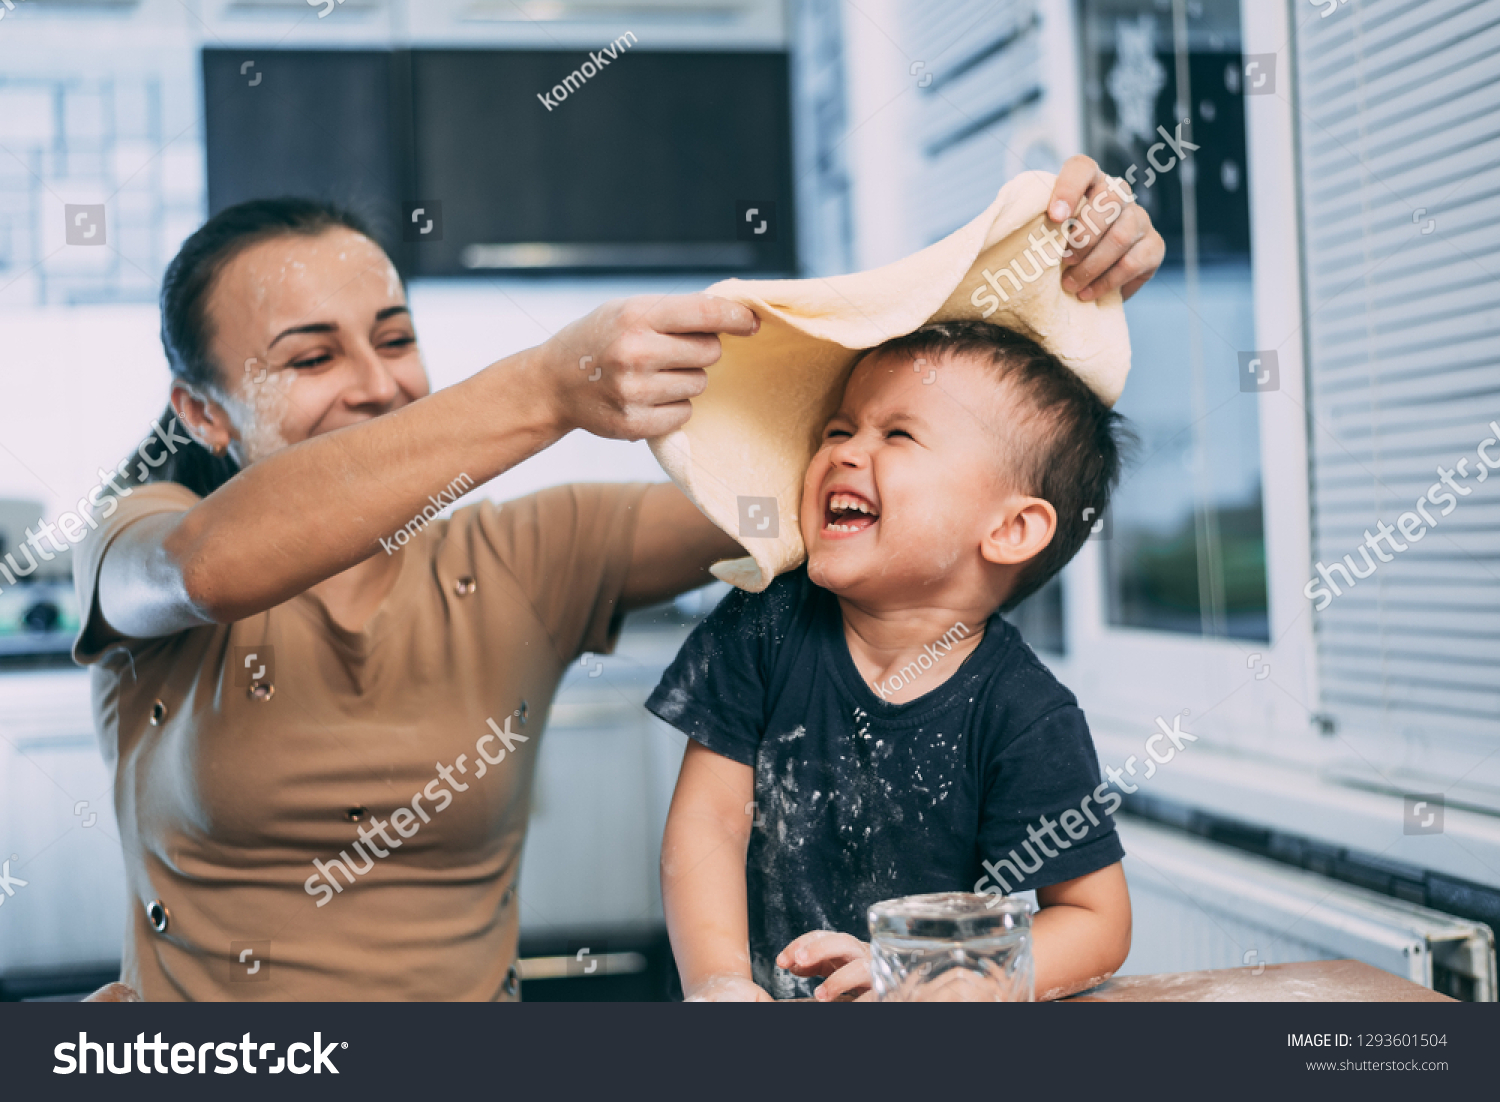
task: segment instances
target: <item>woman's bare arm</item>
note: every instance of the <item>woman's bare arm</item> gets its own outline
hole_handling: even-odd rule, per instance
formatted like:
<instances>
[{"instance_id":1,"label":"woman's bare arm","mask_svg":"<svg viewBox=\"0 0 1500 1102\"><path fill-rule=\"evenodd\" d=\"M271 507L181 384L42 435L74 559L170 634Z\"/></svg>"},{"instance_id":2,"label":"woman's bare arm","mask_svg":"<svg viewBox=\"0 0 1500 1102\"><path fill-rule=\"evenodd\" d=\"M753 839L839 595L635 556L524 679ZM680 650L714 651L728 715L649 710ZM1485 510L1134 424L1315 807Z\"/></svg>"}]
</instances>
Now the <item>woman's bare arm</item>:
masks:
<instances>
[{"instance_id":1,"label":"woman's bare arm","mask_svg":"<svg viewBox=\"0 0 1500 1102\"><path fill-rule=\"evenodd\" d=\"M462 472L481 484L541 450L576 427L607 437L635 439L671 432L688 419L690 404L706 385L704 368L719 358L718 331L747 336L757 324L748 308L707 295L610 302L540 347L499 361L468 380L371 421L314 437L267 456L186 512L146 518L127 528L107 553L101 569L98 599L106 622L124 635L150 638L210 622L229 623L275 606L367 558L378 550L378 541L407 524L426 504L428 496ZM594 379L575 369L581 355L591 355L602 372Z\"/></svg>"}]
</instances>

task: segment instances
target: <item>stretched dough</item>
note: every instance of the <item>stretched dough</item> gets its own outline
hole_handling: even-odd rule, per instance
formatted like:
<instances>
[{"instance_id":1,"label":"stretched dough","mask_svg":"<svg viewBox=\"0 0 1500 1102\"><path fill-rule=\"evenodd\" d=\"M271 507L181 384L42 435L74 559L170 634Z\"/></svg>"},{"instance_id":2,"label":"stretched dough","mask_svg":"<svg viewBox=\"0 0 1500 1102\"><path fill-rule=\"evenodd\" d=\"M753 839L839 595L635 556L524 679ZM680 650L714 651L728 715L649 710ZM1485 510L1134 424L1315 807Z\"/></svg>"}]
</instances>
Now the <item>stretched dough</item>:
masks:
<instances>
[{"instance_id":1,"label":"stretched dough","mask_svg":"<svg viewBox=\"0 0 1500 1102\"><path fill-rule=\"evenodd\" d=\"M707 391L693 402L692 417L682 429L649 442L662 467L706 515L745 546L748 557L715 564L714 575L749 592L759 592L806 557L798 521L803 476L823 428L839 402L846 378L862 351L936 320L978 319L996 302L987 320L1032 337L1075 371L1110 406L1121 393L1131 361L1122 300L1117 291L1085 304L1062 290L1055 249L1041 236L1055 175L1030 171L1007 183L984 213L948 237L900 261L875 270L828 278L797 280L722 280L705 293L747 304L759 315L762 326L752 338L721 337L723 356L708 372ZM1001 303L984 275L987 269L1009 299ZM1020 279L998 276L1013 260Z\"/></svg>"}]
</instances>

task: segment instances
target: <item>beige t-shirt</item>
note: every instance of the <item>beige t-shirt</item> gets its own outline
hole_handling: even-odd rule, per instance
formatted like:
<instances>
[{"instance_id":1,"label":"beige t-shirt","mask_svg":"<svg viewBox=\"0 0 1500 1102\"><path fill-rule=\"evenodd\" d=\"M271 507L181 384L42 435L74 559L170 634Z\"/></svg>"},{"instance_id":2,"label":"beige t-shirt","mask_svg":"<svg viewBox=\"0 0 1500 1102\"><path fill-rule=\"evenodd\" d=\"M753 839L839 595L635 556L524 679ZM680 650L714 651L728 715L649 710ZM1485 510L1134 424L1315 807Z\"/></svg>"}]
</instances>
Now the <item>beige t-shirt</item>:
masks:
<instances>
[{"instance_id":1,"label":"beige t-shirt","mask_svg":"<svg viewBox=\"0 0 1500 1102\"><path fill-rule=\"evenodd\" d=\"M79 548L74 570L84 621L73 656L92 667L93 708L106 762L112 766L129 896L122 978L149 1000L493 1000L515 998L519 903L516 888L540 738L560 676L576 655L612 649L643 485L566 485L504 504L482 502L433 523L407 541L395 587L362 631L337 626L317 596L306 593L248 619L150 639L122 638L105 623L96 604L100 563L125 526L150 514L188 510L201 499L176 483L136 488Z\"/></svg>"}]
</instances>

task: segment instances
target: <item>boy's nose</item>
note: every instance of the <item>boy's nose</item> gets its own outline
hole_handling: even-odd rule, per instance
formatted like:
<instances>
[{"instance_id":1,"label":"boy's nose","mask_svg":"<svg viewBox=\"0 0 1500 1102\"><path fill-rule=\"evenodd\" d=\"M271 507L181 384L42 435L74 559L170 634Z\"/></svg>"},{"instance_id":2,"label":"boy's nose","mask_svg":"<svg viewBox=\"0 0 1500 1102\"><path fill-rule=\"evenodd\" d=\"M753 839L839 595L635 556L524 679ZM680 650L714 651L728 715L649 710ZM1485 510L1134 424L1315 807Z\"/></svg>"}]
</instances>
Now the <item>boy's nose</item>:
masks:
<instances>
[{"instance_id":1,"label":"boy's nose","mask_svg":"<svg viewBox=\"0 0 1500 1102\"><path fill-rule=\"evenodd\" d=\"M830 453L830 460L835 466L852 467L858 468L866 464L868 458L866 449L857 437L848 437L836 444Z\"/></svg>"}]
</instances>

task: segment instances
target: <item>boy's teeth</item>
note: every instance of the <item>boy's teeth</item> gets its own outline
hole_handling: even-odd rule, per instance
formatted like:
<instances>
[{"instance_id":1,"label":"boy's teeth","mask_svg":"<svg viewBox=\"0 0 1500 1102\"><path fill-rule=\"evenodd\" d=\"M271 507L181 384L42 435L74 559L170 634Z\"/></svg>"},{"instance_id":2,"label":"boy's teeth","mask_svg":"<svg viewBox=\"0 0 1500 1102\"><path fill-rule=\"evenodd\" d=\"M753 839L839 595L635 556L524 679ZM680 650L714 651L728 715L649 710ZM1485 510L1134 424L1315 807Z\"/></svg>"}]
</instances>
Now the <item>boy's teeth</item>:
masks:
<instances>
[{"instance_id":1,"label":"boy's teeth","mask_svg":"<svg viewBox=\"0 0 1500 1102\"><path fill-rule=\"evenodd\" d=\"M872 510L860 500L847 495L834 495L830 500L830 508L841 511L856 511L867 514L872 514Z\"/></svg>"}]
</instances>

